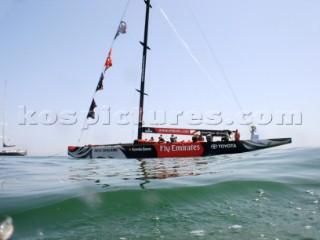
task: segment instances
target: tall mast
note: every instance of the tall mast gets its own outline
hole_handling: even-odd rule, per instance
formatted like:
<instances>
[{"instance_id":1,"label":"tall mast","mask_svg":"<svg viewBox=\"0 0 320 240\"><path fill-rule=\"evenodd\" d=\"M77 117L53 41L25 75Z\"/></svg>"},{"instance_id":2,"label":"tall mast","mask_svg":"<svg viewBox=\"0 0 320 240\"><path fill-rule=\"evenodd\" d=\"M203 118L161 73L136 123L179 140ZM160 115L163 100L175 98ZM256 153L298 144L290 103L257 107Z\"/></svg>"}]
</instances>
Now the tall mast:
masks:
<instances>
[{"instance_id":1,"label":"tall mast","mask_svg":"<svg viewBox=\"0 0 320 240\"><path fill-rule=\"evenodd\" d=\"M145 81L146 62L147 60L147 50L151 48L148 47L148 35L149 15L149 8L151 8L150 1L151 0L144 0L146 4L146 11L145 22L144 37L144 41L139 43L141 43L143 47L142 65L141 80L140 90L137 91L140 93L139 111L138 128L138 134L137 139L142 139L143 116L143 109L144 99L145 91L144 93Z\"/></svg>"},{"instance_id":2,"label":"tall mast","mask_svg":"<svg viewBox=\"0 0 320 240\"><path fill-rule=\"evenodd\" d=\"M6 111L5 107L6 103L5 104L6 96L6 80L4 83L3 98L3 105L2 112L3 110L2 123L2 144L3 148L5 144L4 137L5 139L5 111Z\"/></svg>"}]
</instances>

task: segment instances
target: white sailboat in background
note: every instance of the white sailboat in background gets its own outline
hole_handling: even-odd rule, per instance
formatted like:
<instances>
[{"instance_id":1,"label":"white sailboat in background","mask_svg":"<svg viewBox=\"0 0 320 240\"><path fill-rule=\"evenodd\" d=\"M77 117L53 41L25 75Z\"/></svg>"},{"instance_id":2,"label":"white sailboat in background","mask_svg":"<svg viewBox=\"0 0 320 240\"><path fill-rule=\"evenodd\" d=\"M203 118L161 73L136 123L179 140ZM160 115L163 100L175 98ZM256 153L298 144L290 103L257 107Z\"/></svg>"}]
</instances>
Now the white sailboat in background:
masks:
<instances>
[{"instance_id":1,"label":"white sailboat in background","mask_svg":"<svg viewBox=\"0 0 320 240\"><path fill-rule=\"evenodd\" d=\"M5 131L6 123L5 118L6 120L6 107L5 109L6 103L6 81L4 82L3 101L3 106L2 113L3 111L1 126L2 124L2 133L1 137L2 141L2 149L0 152L0 156L23 156L27 155L27 151L25 150L23 150L11 149L16 146L14 145L10 145L5 143L6 138Z\"/></svg>"}]
</instances>

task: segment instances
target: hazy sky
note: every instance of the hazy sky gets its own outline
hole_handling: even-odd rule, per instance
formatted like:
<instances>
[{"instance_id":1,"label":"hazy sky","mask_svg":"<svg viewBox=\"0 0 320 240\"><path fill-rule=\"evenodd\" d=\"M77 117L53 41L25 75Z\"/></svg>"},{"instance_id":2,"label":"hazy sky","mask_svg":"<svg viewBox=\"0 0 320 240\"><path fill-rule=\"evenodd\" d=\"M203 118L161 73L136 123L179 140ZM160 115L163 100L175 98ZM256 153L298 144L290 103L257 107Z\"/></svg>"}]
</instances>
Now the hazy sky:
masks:
<instances>
[{"instance_id":1,"label":"hazy sky","mask_svg":"<svg viewBox=\"0 0 320 240\"><path fill-rule=\"evenodd\" d=\"M320 64L320 1L314 0L151 0L149 46L146 81L145 118L149 126L153 123L165 123L165 127L175 127L221 129L240 129L242 139L249 138L249 121L257 126L261 138L293 137L292 147L319 146ZM68 145L77 145L81 129L111 44L126 6L128 7L122 20L127 23L127 33L119 36L114 43L112 55L113 66L106 72L103 91L99 91L95 96L99 121L83 133L80 144L131 142L136 136L136 109L138 105L138 94L135 90L140 83L142 48L139 42L143 40L145 5L143 0L120 0L0 0L0 67L1 101L3 97L3 83L7 80L6 117L8 142L28 150L30 155L66 154ZM288 116L281 122L281 115L286 112ZM150 118L157 111L157 120ZM294 113L292 124L289 116ZM236 98L229 87L228 82L232 87Z\"/></svg>"}]
</instances>

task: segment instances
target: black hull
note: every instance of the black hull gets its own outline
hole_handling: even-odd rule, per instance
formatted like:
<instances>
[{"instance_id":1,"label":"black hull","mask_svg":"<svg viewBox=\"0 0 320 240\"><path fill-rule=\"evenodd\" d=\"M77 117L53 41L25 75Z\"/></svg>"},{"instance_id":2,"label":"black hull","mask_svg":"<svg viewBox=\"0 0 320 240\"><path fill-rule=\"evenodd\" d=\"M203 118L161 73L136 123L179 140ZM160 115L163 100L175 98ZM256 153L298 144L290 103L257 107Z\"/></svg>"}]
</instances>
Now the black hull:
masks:
<instances>
[{"instance_id":1,"label":"black hull","mask_svg":"<svg viewBox=\"0 0 320 240\"><path fill-rule=\"evenodd\" d=\"M0 154L0 156L24 156L28 154L24 151L1 151Z\"/></svg>"},{"instance_id":2,"label":"black hull","mask_svg":"<svg viewBox=\"0 0 320 240\"><path fill-rule=\"evenodd\" d=\"M200 157L224 154L232 154L258 150L282 145L291 143L291 138L280 138L276 139L254 140L248 140L224 142L200 142L154 143L124 144L96 145L82 146L83 147L73 146L68 147L68 155L75 158L168 158L191 157Z\"/></svg>"}]
</instances>

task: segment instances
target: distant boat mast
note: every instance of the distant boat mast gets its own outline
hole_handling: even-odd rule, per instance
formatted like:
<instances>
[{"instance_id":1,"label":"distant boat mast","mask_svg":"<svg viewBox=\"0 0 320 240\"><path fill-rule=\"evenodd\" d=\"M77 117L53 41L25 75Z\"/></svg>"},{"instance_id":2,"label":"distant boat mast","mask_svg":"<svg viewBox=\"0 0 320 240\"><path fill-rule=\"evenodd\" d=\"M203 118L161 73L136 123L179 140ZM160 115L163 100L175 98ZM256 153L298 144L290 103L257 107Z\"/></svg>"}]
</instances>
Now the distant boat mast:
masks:
<instances>
[{"instance_id":1,"label":"distant boat mast","mask_svg":"<svg viewBox=\"0 0 320 240\"><path fill-rule=\"evenodd\" d=\"M2 127L2 145L4 148L5 144L5 140L4 142L5 134L5 114L6 110L5 108L6 104L5 99L6 101L6 86L7 82L5 80L4 84L3 97L3 101L2 116L2 123L1 121Z\"/></svg>"}]
</instances>

